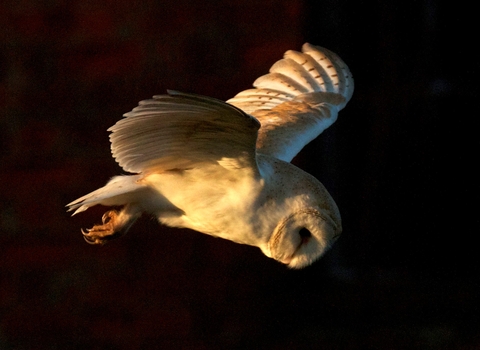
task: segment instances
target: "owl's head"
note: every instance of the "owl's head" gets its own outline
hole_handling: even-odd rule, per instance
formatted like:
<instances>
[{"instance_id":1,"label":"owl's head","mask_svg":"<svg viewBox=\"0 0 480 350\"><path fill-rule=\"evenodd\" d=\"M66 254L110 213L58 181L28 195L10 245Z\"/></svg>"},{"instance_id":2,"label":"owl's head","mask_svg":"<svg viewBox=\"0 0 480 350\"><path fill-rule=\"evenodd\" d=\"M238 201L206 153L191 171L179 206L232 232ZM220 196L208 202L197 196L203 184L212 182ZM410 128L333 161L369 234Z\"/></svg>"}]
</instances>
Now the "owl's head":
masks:
<instances>
[{"instance_id":1,"label":"owl's head","mask_svg":"<svg viewBox=\"0 0 480 350\"><path fill-rule=\"evenodd\" d=\"M263 251L266 255L282 263L286 264L289 268L298 269L305 267L311 264L324 254L340 235L342 229L338 210L330 211L320 210L320 208L305 208L294 212L280 221L268 242L268 247Z\"/></svg>"}]
</instances>

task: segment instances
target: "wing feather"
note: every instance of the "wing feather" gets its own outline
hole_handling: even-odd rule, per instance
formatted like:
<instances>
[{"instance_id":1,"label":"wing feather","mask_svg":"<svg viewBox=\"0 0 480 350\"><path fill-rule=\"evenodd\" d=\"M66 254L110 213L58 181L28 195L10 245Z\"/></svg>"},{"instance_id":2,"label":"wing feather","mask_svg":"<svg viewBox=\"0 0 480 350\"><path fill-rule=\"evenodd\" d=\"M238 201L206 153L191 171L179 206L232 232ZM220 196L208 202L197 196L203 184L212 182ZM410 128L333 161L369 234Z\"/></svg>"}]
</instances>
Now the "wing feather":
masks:
<instances>
[{"instance_id":1,"label":"wing feather","mask_svg":"<svg viewBox=\"0 0 480 350\"><path fill-rule=\"evenodd\" d=\"M110 133L111 148L113 156L124 170L134 173L143 173L151 171L165 171L175 169L185 169L198 166L203 163L229 164L224 160L229 158L234 159L236 164L241 164L256 171L255 146L259 124L257 120L235 107L219 100L202 96L169 91L169 95L158 95L149 100L141 101L139 106L135 108L109 129Z\"/></svg>"},{"instance_id":2,"label":"wing feather","mask_svg":"<svg viewBox=\"0 0 480 350\"><path fill-rule=\"evenodd\" d=\"M280 73L293 78L300 84L305 88L304 92L315 91L321 88L318 83L315 79L301 64L287 57L278 61L269 69L272 74L273 72Z\"/></svg>"},{"instance_id":3,"label":"wing feather","mask_svg":"<svg viewBox=\"0 0 480 350\"><path fill-rule=\"evenodd\" d=\"M334 53L326 49L306 43L302 48L302 52L290 50L285 53L284 58L276 62L270 69L269 73L257 79L253 85L257 89L249 89L241 92L227 102L241 109L255 117L261 124L256 146L257 151L274 156L285 161L289 161L308 143L315 138L336 120L338 113L350 99L353 93L354 85L353 78L346 64Z\"/></svg>"},{"instance_id":4,"label":"wing feather","mask_svg":"<svg viewBox=\"0 0 480 350\"><path fill-rule=\"evenodd\" d=\"M307 88L303 86L291 77L280 73L273 72L258 78L256 80L253 84L254 87L261 88L265 88L282 92L297 95L300 93L308 92Z\"/></svg>"},{"instance_id":5,"label":"wing feather","mask_svg":"<svg viewBox=\"0 0 480 350\"><path fill-rule=\"evenodd\" d=\"M235 97L235 106L241 109L247 113L250 113L258 109L270 109L284 102L289 101L295 97L294 94L277 91L269 89L263 89L260 88L256 89L251 89L245 90L239 93Z\"/></svg>"}]
</instances>

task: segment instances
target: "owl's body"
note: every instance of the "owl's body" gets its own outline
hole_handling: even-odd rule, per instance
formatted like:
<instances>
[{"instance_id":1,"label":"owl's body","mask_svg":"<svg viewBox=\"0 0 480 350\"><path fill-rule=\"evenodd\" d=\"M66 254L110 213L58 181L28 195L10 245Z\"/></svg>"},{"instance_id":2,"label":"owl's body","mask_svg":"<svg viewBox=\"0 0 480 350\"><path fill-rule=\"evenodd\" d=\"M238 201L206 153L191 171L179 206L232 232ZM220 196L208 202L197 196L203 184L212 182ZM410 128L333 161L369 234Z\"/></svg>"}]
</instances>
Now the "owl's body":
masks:
<instances>
[{"instance_id":1,"label":"owl's body","mask_svg":"<svg viewBox=\"0 0 480 350\"><path fill-rule=\"evenodd\" d=\"M325 252L341 232L341 221L337 206L322 184L315 178L289 163L299 150L335 121L338 111L346 104L353 91L353 81L348 69L338 57L327 50L305 44L303 53L287 51L288 61L273 66L270 74L258 79L254 89L244 91L226 103L206 97L169 91L169 95L154 96L153 100L144 101L110 129L113 155L124 169L137 175L116 176L105 186L69 204L70 210L76 209L75 214L98 204L109 206L124 206L120 212L110 211L103 216L103 223L83 233L88 242L102 244L111 238L123 234L143 212L153 215L163 224L173 227L183 227L239 243L257 246L267 255L294 268L301 268L310 264ZM327 59L325 67L317 63Z\"/></svg>"}]
</instances>

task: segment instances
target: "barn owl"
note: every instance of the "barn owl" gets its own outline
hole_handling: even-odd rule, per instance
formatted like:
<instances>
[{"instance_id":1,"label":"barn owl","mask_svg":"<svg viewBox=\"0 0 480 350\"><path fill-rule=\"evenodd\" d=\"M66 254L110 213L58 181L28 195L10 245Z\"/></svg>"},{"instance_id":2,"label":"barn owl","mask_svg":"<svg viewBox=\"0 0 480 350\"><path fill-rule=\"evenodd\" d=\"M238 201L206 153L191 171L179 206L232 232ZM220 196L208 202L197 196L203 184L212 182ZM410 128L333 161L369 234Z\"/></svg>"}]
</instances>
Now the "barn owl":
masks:
<instances>
[{"instance_id":1,"label":"barn owl","mask_svg":"<svg viewBox=\"0 0 480 350\"><path fill-rule=\"evenodd\" d=\"M270 68L269 73L257 79L252 88L241 92L226 102L209 97L172 91L143 101L109 129L112 156L129 175L115 176L104 186L68 204L74 215L96 205L121 207L120 211L110 210L103 215L102 223L82 232L86 242L93 244L103 244L113 238L123 235L144 212L155 216L162 225L186 228L239 243L258 247L267 256L295 269L306 267L323 255L341 233L341 218L336 204L325 188L317 179L290 163L294 156L335 121L339 112L351 98L354 87L353 78L346 64L335 54L327 49L305 43L301 52L290 50Z\"/></svg>"}]
</instances>

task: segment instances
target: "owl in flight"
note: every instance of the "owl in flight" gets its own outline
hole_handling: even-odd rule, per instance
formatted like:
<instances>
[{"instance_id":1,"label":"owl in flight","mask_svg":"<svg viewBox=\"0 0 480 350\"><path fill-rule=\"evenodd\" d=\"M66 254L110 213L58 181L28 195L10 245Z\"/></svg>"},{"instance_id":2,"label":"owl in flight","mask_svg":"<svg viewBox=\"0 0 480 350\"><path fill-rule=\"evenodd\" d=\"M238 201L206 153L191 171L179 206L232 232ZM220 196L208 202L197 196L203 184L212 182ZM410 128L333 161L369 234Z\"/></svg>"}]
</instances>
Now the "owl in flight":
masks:
<instances>
[{"instance_id":1,"label":"owl in flight","mask_svg":"<svg viewBox=\"0 0 480 350\"><path fill-rule=\"evenodd\" d=\"M339 112L351 98L354 87L353 78L346 64L334 53L326 49L305 43L301 52L290 50L263 75L253 83L254 88L243 91L226 102L203 96L172 91L143 101L109 129L113 157L125 171L133 174L113 177L106 185L68 204L74 215L96 205L121 207L120 211L110 210L103 215L102 223L82 232L86 242L93 244L102 244L125 233L144 212L154 216L164 225L187 228L240 243L259 247L264 254L292 268L304 268L324 254L341 233L341 218L335 202L322 184L315 178L290 163L293 157L308 143L314 139L335 121Z\"/></svg>"}]
</instances>

